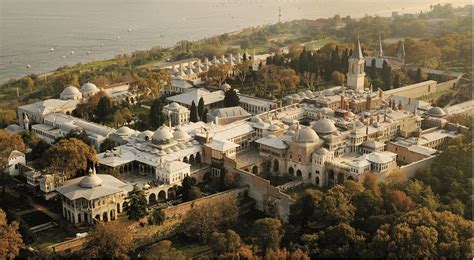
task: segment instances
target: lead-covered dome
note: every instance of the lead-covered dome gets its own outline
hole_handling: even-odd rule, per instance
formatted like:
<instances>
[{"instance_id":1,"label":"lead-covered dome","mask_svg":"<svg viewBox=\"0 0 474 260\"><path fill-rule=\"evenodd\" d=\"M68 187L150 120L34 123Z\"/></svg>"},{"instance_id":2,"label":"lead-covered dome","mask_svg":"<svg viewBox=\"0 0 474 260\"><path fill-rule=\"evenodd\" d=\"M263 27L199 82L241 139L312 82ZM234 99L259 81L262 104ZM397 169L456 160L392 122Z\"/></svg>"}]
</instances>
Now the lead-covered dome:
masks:
<instances>
[{"instance_id":1,"label":"lead-covered dome","mask_svg":"<svg viewBox=\"0 0 474 260\"><path fill-rule=\"evenodd\" d=\"M319 141L319 138L317 134L312 128L308 127L303 127L297 131L295 137L295 141L301 143L313 143Z\"/></svg>"},{"instance_id":2,"label":"lead-covered dome","mask_svg":"<svg viewBox=\"0 0 474 260\"><path fill-rule=\"evenodd\" d=\"M130 136L135 133L134 132L134 131L130 129L130 128L126 126L123 126L121 127L114 133L120 136Z\"/></svg>"},{"instance_id":3,"label":"lead-covered dome","mask_svg":"<svg viewBox=\"0 0 474 260\"><path fill-rule=\"evenodd\" d=\"M446 115L446 113L442 108L438 107L434 107L430 108L427 112L427 113L429 116L438 117L442 117Z\"/></svg>"},{"instance_id":4,"label":"lead-covered dome","mask_svg":"<svg viewBox=\"0 0 474 260\"><path fill-rule=\"evenodd\" d=\"M173 139L173 135L169 127L164 125L163 125L156 130L152 137L153 140L156 141L164 141Z\"/></svg>"},{"instance_id":5,"label":"lead-covered dome","mask_svg":"<svg viewBox=\"0 0 474 260\"><path fill-rule=\"evenodd\" d=\"M95 174L95 169L93 172L91 168L91 170L89 170L89 175L84 177L83 178L79 183L79 186L85 188L92 188L100 186L103 182L103 180Z\"/></svg>"},{"instance_id":6,"label":"lead-covered dome","mask_svg":"<svg viewBox=\"0 0 474 260\"><path fill-rule=\"evenodd\" d=\"M76 87L72 86L67 86L60 94L60 98L64 100L65 99L79 99L83 96L82 95L80 92Z\"/></svg>"},{"instance_id":7,"label":"lead-covered dome","mask_svg":"<svg viewBox=\"0 0 474 260\"><path fill-rule=\"evenodd\" d=\"M81 86L81 87L80 91L83 92L99 92L99 90L97 86L95 84L88 82Z\"/></svg>"},{"instance_id":8,"label":"lead-covered dome","mask_svg":"<svg viewBox=\"0 0 474 260\"><path fill-rule=\"evenodd\" d=\"M315 122L313 126L314 130L319 134L329 134L334 132L338 130L337 129L335 126L333 121L329 119L325 118L326 119L322 119Z\"/></svg>"},{"instance_id":9,"label":"lead-covered dome","mask_svg":"<svg viewBox=\"0 0 474 260\"><path fill-rule=\"evenodd\" d=\"M179 127L178 127L174 133L173 134L174 139L179 141L188 140L192 137L185 131Z\"/></svg>"}]
</instances>

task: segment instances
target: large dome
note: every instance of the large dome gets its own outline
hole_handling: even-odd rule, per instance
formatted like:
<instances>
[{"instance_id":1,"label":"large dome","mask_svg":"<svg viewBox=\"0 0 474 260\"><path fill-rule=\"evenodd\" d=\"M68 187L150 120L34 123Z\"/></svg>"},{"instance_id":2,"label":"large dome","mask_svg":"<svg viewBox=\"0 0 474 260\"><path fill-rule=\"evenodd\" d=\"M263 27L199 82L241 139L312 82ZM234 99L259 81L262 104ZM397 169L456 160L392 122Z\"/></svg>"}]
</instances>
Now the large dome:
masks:
<instances>
[{"instance_id":1,"label":"large dome","mask_svg":"<svg viewBox=\"0 0 474 260\"><path fill-rule=\"evenodd\" d=\"M84 188L93 188L101 185L103 181L101 178L99 178L96 174L92 174L88 176L86 176L79 182L79 186L83 187Z\"/></svg>"},{"instance_id":2,"label":"large dome","mask_svg":"<svg viewBox=\"0 0 474 260\"><path fill-rule=\"evenodd\" d=\"M81 86L81 87L80 91L83 92L99 92L99 90L95 84L88 82Z\"/></svg>"},{"instance_id":3,"label":"large dome","mask_svg":"<svg viewBox=\"0 0 474 260\"><path fill-rule=\"evenodd\" d=\"M438 117L442 117L446 115L446 113L442 108L438 107L433 107L427 111L427 113L429 116Z\"/></svg>"},{"instance_id":4,"label":"large dome","mask_svg":"<svg viewBox=\"0 0 474 260\"><path fill-rule=\"evenodd\" d=\"M169 127L163 125L156 130L152 137L152 139L158 141L169 140L173 138L173 135Z\"/></svg>"},{"instance_id":5,"label":"large dome","mask_svg":"<svg viewBox=\"0 0 474 260\"><path fill-rule=\"evenodd\" d=\"M75 87L73 86L69 86L67 87L63 90L61 94L64 95L73 95L80 94L79 90Z\"/></svg>"},{"instance_id":6,"label":"large dome","mask_svg":"<svg viewBox=\"0 0 474 260\"><path fill-rule=\"evenodd\" d=\"M317 134L312 128L308 127L303 127L296 132L295 139L296 142L305 143L313 143L318 141L319 139L318 135Z\"/></svg>"},{"instance_id":7,"label":"large dome","mask_svg":"<svg viewBox=\"0 0 474 260\"><path fill-rule=\"evenodd\" d=\"M139 134L138 133L138 138L140 138L146 140L151 140L154 133L153 131L147 130L145 131L144 131Z\"/></svg>"},{"instance_id":8,"label":"large dome","mask_svg":"<svg viewBox=\"0 0 474 260\"><path fill-rule=\"evenodd\" d=\"M129 136L133 134L134 132L130 128L126 126L123 126L119 128L115 133L120 136Z\"/></svg>"},{"instance_id":9,"label":"large dome","mask_svg":"<svg viewBox=\"0 0 474 260\"><path fill-rule=\"evenodd\" d=\"M190 139L191 137L187 132L183 130L179 127L178 127L176 131L173 134L174 139L179 141L186 140Z\"/></svg>"},{"instance_id":10,"label":"large dome","mask_svg":"<svg viewBox=\"0 0 474 260\"><path fill-rule=\"evenodd\" d=\"M176 109L176 110L180 108L181 107L178 103L174 102L173 102L169 105L169 109Z\"/></svg>"},{"instance_id":11,"label":"large dome","mask_svg":"<svg viewBox=\"0 0 474 260\"><path fill-rule=\"evenodd\" d=\"M338 130L337 129L334 124L334 122L329 119L325 118L326 119L322 119L315 122L313 126L314 130L319 134L329 134L334 132Z\"/></svg>"}]
</instances>

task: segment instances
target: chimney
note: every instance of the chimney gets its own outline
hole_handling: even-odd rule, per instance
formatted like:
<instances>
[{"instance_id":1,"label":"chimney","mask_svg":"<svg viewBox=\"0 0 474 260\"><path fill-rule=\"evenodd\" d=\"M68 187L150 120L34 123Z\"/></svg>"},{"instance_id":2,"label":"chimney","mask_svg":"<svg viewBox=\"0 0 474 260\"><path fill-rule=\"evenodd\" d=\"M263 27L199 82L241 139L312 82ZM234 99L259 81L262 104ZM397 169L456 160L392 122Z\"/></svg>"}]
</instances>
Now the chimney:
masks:
<instances>
[{"instance_id":1,"label":"chimney","mask_svg":"<svg viewBox=\"0 0 474 260\"><path fill-rule=\"evenodd\" d=\"M411 98L409 98L408 101L408 105L412 104L411 103Z\"/></svg>"},{"instance_id":2,"label":"chimney","mask_svg":"<svg viewBox=\"0 0 474 260\"><path fill-rule=\"evenodd\" d=\"M340 103L340 107L341 109L345 109L344 104L344 97L345 96L341 95Z\"/></svg>"}]
</instances>

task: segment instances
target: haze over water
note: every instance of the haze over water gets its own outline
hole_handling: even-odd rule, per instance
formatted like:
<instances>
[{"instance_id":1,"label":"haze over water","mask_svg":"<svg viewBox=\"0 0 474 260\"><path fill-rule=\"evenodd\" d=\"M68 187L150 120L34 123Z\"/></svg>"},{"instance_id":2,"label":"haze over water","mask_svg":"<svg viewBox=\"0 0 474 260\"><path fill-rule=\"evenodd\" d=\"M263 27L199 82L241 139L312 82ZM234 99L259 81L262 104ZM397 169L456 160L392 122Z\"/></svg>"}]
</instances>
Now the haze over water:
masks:
<instances>
[{"instance_id":1,"label":"haze over water","mask_svg":"<svg viewBox=\"0 0 474 260\"><path fill-rule=\"evenodd\" d=\"M156 46L169 46L181 40L194 40L258 25L278 23L278 8L282 7L283 21L306 18L311 19L332 17L336 14L343 16L361 17L367 14L389 16L393 10L402 13L410 13L428 10L430 4L450 2L455 6L469 4L470 0L397 0L279 0L119 0L0 0L0 83L29 74L51 71L61 66L111 58L118 54L147 49ZM26 68L27 64L31 64L31 69Z\"/></svg>"}]
</instances>

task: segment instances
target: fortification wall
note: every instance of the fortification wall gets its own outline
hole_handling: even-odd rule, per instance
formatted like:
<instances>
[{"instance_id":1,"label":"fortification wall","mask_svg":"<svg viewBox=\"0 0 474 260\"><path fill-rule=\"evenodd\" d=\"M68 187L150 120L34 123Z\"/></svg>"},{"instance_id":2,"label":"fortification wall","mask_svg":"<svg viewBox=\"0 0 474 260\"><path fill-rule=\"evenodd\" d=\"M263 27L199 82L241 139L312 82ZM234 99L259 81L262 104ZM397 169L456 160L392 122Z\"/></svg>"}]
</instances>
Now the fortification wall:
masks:
<instances>
[{"instance_id":1,"label":"fortification wall","mask_svg":"<svg viewBox=\"0 0 474 260\"><path fill-rule=\"evenodd\" d=\"M280 191L278 188L271 185L269 180L264 179L251 173L239 169L231 168L226 168L230 172L234 172L239 174L239 180L240 184L248 186L248 196L256 201L256 209L257 209L268 214L279 218L284 222L288 222L290 214L290 207L295 201L288 195Z\"/></svg>"},{"instance_id":2,"label":"fortification wall","mask_svg":"<svg viewBox=\"0 0 474 260\"><path fill-rule=\"evenodd\" d=\"M408 178L412 178L418 169L426 168L430 167L436 157L437 156L430 156L432 157L428 157L419 161L417 161L407 165L401 166L400 169L406 176Z\"/></svg>"}]
</instances>

